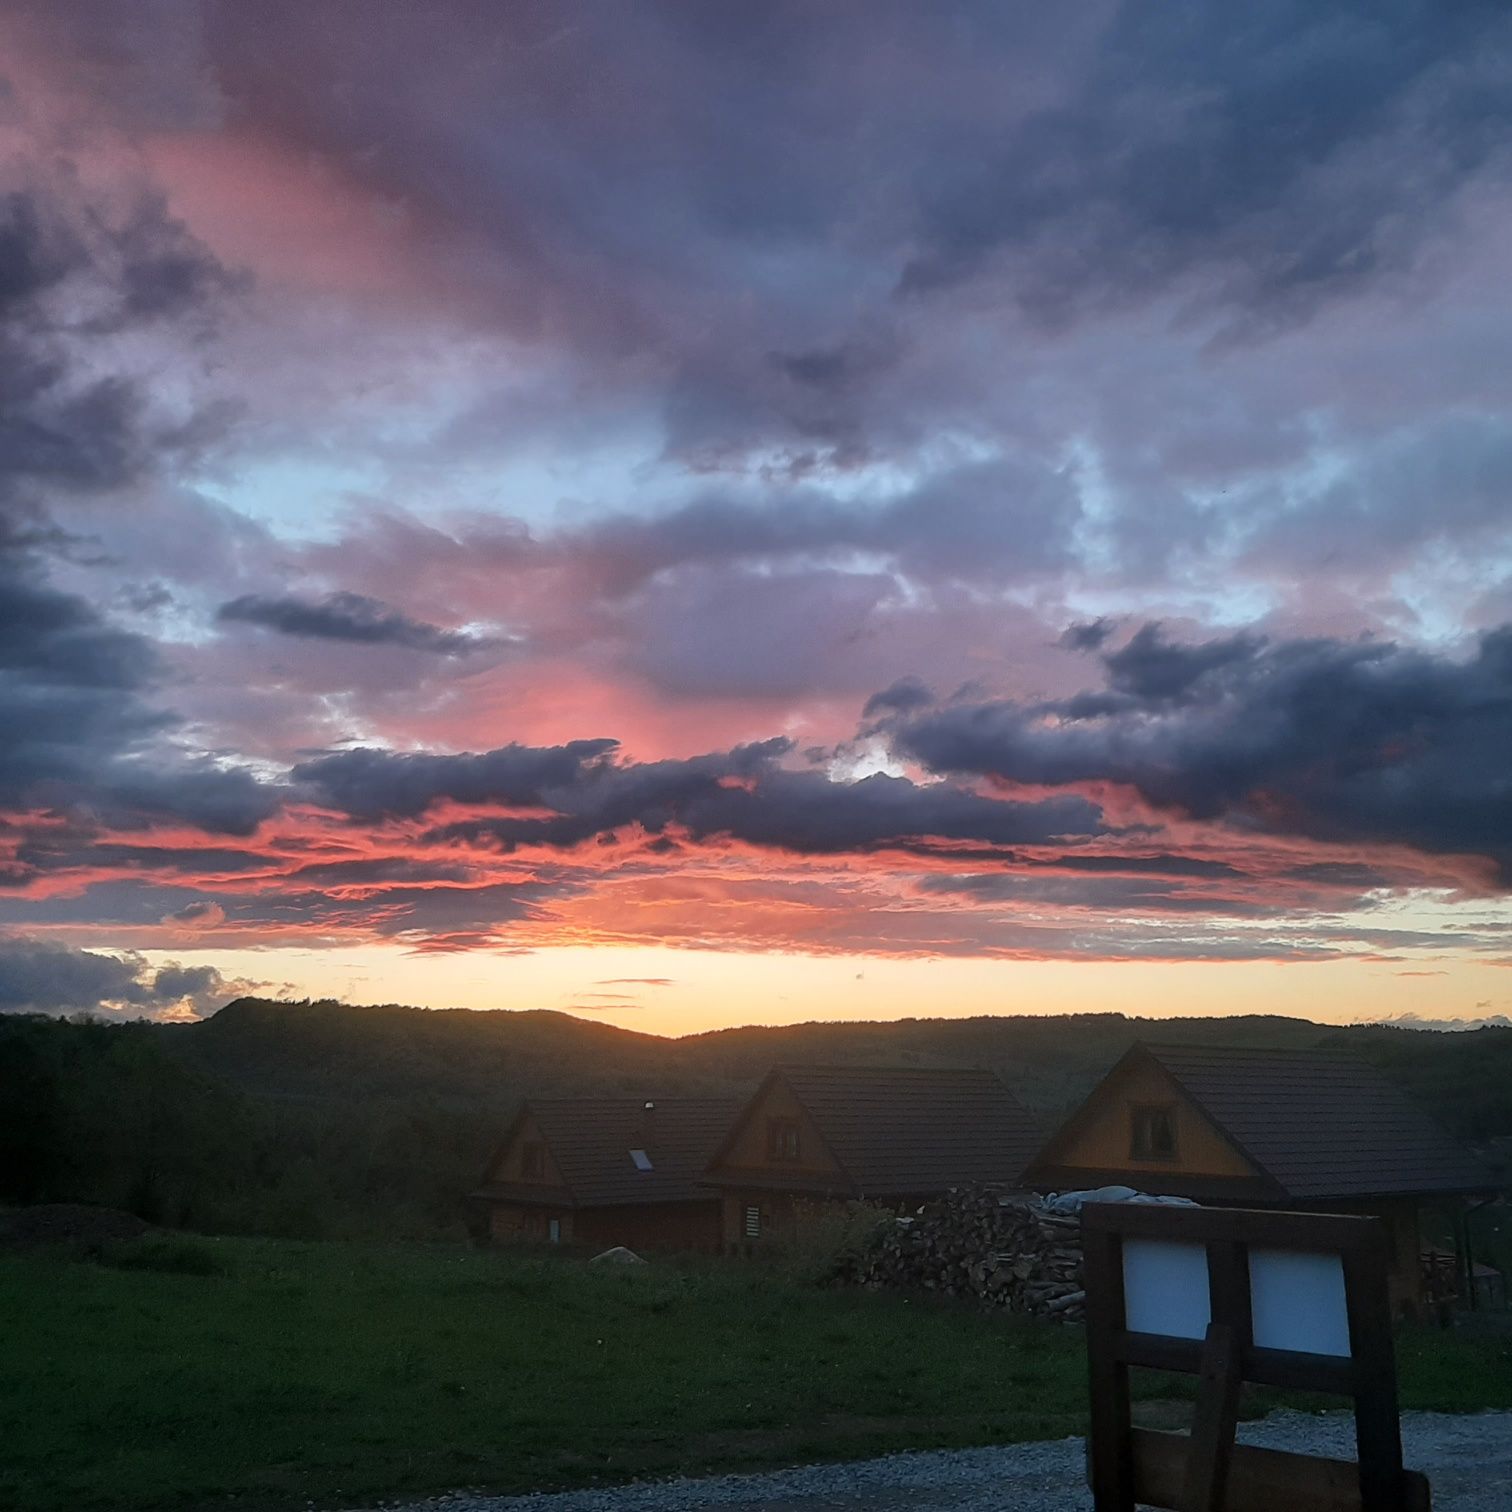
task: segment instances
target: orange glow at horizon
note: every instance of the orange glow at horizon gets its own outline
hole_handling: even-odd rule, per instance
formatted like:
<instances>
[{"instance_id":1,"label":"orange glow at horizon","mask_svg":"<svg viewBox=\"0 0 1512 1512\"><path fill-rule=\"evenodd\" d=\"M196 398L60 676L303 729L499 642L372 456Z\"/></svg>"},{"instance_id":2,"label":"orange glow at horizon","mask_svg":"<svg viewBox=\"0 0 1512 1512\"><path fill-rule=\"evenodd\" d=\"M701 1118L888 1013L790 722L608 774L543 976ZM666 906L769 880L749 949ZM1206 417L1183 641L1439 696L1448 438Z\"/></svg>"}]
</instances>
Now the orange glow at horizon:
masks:
<instances>
[{"instance_id":1,"label":"orange glow at horizon","mask_svg":"<svg viewBox=\"0 0 1512 1512\"><path fill-rule=\"evenodd\" d=\"M1504 966L1447 957L1425 962L1358 957L1311 962L1209 962L1013 960L705 951L651 946L596 945L505 953L476 951L434 955L391 947L143 952L156 963L214 964L228 975L262 983L270 996L285 982L294 995L368 1004L394 1002L432 1008L555 1010L641 1032L677 1036L746 1025L782 1025L818 1020L844 1021L1109 1012L1157 1018L1274 1014L1342 1024L1408 1016L1445 1022L1512 1012L1512 973Z\"/></svg>"}]
</instances>

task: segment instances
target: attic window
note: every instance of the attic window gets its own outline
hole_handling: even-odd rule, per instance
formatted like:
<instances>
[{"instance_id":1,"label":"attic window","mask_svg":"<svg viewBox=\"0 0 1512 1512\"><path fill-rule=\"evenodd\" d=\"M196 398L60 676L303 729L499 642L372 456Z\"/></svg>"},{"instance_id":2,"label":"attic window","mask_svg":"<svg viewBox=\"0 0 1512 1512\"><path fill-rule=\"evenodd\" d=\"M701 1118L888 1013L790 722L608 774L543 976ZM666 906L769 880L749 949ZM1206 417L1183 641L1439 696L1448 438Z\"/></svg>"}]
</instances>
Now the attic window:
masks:
<instances>
[{"instance_id":1,"label":"attic window","mask_svg":"<svg viewBox=\"0 0 1512 1512\"><path fill-rule=\"evenodd\" d=\"M637 1170L643 1172L650 1172L653 1168L653 1164L646 1150L642 1149L629 1149L629 1155Z\"/></svg>"},{"instance_id":2,"label":"attic window","mask_svg":"<svg viewBox=\"0 0 1512 1512\"><path fill-rule=\"evenodd\" d=\"M767 1122L767 1155L769 1159L779 1161L797 1161L800 1157L799 1126L794 1120L785 1118L769 1118Z\"/></svg>"},{"instance_id":3,"label":"attic window","mask_svg":"<svg viewBox=\"0 0 1512 1512\"><path fill-rule=\"evenodd\" d=\"M537 1180L545 1177L545 1146L542 1142L531 1141L524 1144L522 1150L522 1173L525 1180Z\"/></svg>"},{"instance_id":4,"label":"attic window","mask_svg":"<svg viewBox=\"0 0 1512 1512\"><path fill-rule=\"evenodd\" d=\"M1135 1104L1130 1109L1131 1126L1130 1153L1132 1159L1153 1160L1174 1160L1177 1154L1175 1111L1173 1105L1147 1105Z\"/></svg>"}]
</instances>

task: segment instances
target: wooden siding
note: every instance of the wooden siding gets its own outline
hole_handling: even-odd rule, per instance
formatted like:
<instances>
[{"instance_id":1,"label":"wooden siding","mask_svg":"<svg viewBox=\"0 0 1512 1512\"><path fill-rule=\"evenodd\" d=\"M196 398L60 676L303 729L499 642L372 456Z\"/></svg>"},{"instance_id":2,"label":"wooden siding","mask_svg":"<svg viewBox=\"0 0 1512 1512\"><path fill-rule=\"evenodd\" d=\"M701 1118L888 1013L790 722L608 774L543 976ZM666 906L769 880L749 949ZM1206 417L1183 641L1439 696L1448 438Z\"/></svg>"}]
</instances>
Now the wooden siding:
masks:
<instances>
[{"instance_id":1,"label":"wooden siding","mask_svg":"<svg viewBox=\"0 0 1512 1512\"><path fill-rule=\"evenodd\" d=\"M815 1123L782 1079L772 1079L744 1115L726 1145L718 1164L707 1173L707 1179L734 1183L757 1173L767 1181L775 1179L820 1186L832 1181L838 1185L849 1185ZM799 1129L799 1159L773 1159L768 1155L767 1136L768 1119L790 1119Z\"/></svg>"},{"instance_id":2,"label":"wooden siding","mask_svg":"<svg viewBox=\"0 0 1512 1512\"><path fill-rule=\"evenodd\" d=\"M1151 1176L1158 1176L1163 1190L1171 1190L1171 1182L1184 1176L1247 1180L1259 1179L1261 1175L1159 1066L1146 1061L1131 1063L1097 1090L1064 1133L1053 1142L1045 1162L1060 1171L1081 1170L1096 1174L1100 1185L1109 1172L1127 1172L1127 1184L1136 1187ZM1176 1153L1174 1158L1136 1158L1131 1151L1131 1124L1134 1108L1141 1106L1171 1106L1176 1124Z\"/></svg>"},{"instance_id":3,"label":"wooden siding","mask_svg":"<svg viewBox=\"0 0 1512 1512\"><path fill-rule=\"evenodd\" d=\"M683 1203L661 1203L642 1205L621 1205L582 1209L576 1215L577 1242L596 1251L620 1244L637 1252L716 1252L720 1245L720 1203L712 1196L706 1200Z\"/></svg>"},{"instance_id":4,"label":"wooden siding","mask_svg":"<svg viewBox=\"0 0 1512 1512\"><path fill-rule=\"evenodd\" d=\"M806 1225L821 1223L828 1215L844 1213L847 1200L817 1198L800 1193L765 1188L725 1189L721 1203L722 1241L724 1250L736 1252L752 1250L771 1245L790 1246L800 1238ZM748 1227L747 1218L750 1208L760 1212L759 1233L753 1236Z\"/></svg>"},{"instance_id":5,"label":"wooden siding","mask_svg":"<svg viewBox=\"0 0 1512 1512\"><path fill-rule=\"evenodd\" d=\"M1388 1229L1390 1244L1388 1286L1394 1315L1417 1318L1422 1308L1422 1284L1420 1202L1417 1198L1405 1197L1363 1202L1334 1202L1306 1206L1297 1210L1323 1211L1380 1218Z\"/></svg>"},{"instance_id":6,"label":"wooden siding","mask_svg":"<svg viewBox=\"0 0 1512 1512\"><path fill-rule=\"evenodd\" d=\"M493 1242L506 1245L514 1243L549 1244L551 1223L558 1222L558 1244L599 1251L621 1245L639 1252L716 1252L720 1246L720 1203L713 1197L707 1200L683 1203L623 1204L576 1209L520 1202L498 1201L490 1204L489 1232Z\"/></svg>"},{"instance_id":7,"label":"wooden siding","mask_svg":"<svg viewBox=\"0 0 1512 1512\"><path fill-rule=\"evenodd\" d=\"M574 1214L571 1209L499 1202L490 1205L489 1234L492 1241L499 1244L525 1243L540 1244L552 1242L550 1225L554 1220L558 1225L557 1243L569 1245L575 1241Z\"/></svg>"},{"instance_id":8,"label":"wooden siding","mask_svg":"<svg viewBox=\"0 0 1512 1512\"><path fill-rule=\"evenodd\" d=\"M528 1111L518 1121L505 1143L497 1153L485 1176L485 1181L502 1182L519 1182L559 1188L565 1185L563 1175L535 1118ZM525 1148L531 1144L538 1145L542 1150L543 1164L539 1174L527 1174L525 1164Z\"/></svg>"}]
</instances>

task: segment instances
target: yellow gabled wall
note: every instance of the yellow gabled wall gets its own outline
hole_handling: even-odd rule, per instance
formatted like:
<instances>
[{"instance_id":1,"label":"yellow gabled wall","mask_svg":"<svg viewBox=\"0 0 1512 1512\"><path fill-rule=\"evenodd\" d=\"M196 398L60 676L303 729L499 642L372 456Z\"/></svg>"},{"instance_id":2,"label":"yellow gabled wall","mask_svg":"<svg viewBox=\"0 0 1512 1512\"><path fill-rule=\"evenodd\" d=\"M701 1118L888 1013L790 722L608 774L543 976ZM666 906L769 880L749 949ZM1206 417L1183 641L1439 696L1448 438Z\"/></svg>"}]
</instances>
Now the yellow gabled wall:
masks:
<instances>
[{"instance_id":1,"label":"yellow gabled wall","mask_svg":"<svg viewBox=\"0 0 1512 1512\"><path fill-rule=\"evenodd\" d=\"M1150 1060L1136 1060L1115 1073L1093 1092L1068 1139L1056 1142L1047 1164L1102 1173L1127 1171L1132 1178L1144 1173L1229 1178L1256 1178L1259 1174L1163 1069ZM1133 1107L1143 1105L1171 1106L1175 1112L1177 1153L1174 1159L1135 1159L1131 1153L1131 1119Z\"/></svg>"},{"instance_id":2,"label":"yellow gabled wall","mask_svg":"<svg viewBox=\"0 0 1512 1512\"><path fill-rule=\"evenodd\" d=\"M839 1166L825 1145L818 1128L784 1081L775 1078L763 1090L741 1119L729 1144L709 1174L713 1177L725 1171L745 1172L758 1171L805 1178L833 1176L839 1172ZM767 1121L771 1118L790 1119L799 1126L799 1160L771 1160L767 1152Z\"/></svg>"},{"instance_id":3,"label":"yellow gabled wall","mask_svg":"<svg viewBox=\"0 0 1512 1512\"><path fill-rule=\"evenodd\" d=\"M559 1187L565 1184L550 1148L535 1118L527 1112L497 1155L487 1174L487 1181L530 1182L544 1186ZM532 1142L544 1145L544 1166L542 1176L527 1178L524 1167L524 1146Z\"/></svg>"}]
</instances>

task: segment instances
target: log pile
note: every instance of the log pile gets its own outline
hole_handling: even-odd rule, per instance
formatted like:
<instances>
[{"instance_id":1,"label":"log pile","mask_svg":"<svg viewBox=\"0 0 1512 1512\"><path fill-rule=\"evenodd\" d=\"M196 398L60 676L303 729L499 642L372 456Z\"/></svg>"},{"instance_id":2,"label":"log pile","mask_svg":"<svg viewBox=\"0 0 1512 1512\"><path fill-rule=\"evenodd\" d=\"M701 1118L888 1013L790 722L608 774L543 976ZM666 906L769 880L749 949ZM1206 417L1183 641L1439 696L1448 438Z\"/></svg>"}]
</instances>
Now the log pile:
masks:
<instances>
[{"instance_id":1,"label":"log pile","mask_svg":"<svg viewBox=\"0 0 1512 1512\"><path fill-rule=\"evenodd\" d=\"M884 1227L866 1250L852 1261L848 1280L871 1289L930 1291L1016 1312L1072 1321L1083 1317L1085 1297L1081 1275L1082 1257L1078 1217L1051 1214L1025 1200L982 1188L959 1188Z\"/></svg>"}]
</instances>

